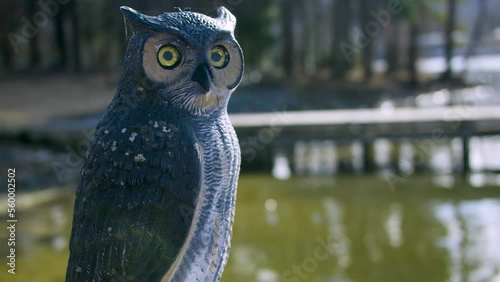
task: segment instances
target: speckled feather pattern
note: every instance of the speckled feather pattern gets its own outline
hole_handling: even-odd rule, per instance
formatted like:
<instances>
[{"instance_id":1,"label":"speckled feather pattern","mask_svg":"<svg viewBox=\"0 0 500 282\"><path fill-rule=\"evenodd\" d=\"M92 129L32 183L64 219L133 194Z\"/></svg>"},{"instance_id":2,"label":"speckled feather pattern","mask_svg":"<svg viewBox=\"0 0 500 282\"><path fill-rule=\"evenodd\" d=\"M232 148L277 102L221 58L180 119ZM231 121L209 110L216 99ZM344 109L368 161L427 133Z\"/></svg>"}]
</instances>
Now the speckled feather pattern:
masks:
<instances>
[{"instance_id":1,"label":"speckled feather pattern","mask_svg":"<svg viewBox=\"0 0 500 282\"><path fill-rule=\"evenodd\" d=\"M76 196L66 281L219 281L229 253L240 163L240 152L237 138L226 111L228 97L221 106L199 115L192 111L178 107L168 99L168 89L151 87L141 66L141 50L149 35L138 34L130 39L117 93L97 127L83 169ZM178 12L148 18L153 29L170 26L161 32L174 28L181 33L191 34L202 41L207 40L196 25L204 25L205 29L223 30L235 18L227 17L225 23L196 13Z\"/></svg>"},{"instance_id":2,"label":"speckled feather pattern","mask_svg":"<svg viewBox=\"0 0 500 282\"><path fill-rule=\"evenodd\" d=\"M218 119L214 121L200 118L194 120L186 113L155 101L150 101L151 105L160 104L159 109L151 108L149 113L135 112L123 119L113 120L113 114L107 114L98 127L88 159L82 171L82 181L78 189L73 225L79 231L72 234L71 243L72 255L69 263L67 281L93 281L86 278L91 277L97 281L106 281L125 277L134 278L128 281L159 281L175 258L189 231L198 204L204 205L194 229L195 236L172 281L197 281L195 277L205 277L202 281L218 281L226 262L234 213L236 186L240 163L239 149L236 137L226 115L217 113ZM110 113L121 108L121 103L114 103ZM206 187L202 197L198 199L201 187ZM205 177L200 181L201 173Z\"/></svg>"}]
</instances>

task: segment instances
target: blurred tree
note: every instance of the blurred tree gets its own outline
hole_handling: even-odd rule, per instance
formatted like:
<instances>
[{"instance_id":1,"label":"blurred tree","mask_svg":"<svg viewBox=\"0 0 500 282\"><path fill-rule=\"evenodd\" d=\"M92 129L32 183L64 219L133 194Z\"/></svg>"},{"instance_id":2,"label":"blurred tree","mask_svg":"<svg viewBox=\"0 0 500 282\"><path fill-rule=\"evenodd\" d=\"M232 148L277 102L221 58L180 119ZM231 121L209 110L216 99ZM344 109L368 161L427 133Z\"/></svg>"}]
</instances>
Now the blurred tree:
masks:
<instances>
[{"instance_id":1,"label":"blurred tree","mask_svg":"<svg viewBox=\"0 0 500 282\"><path fill-rule=\"evenodd\" d=\"M319 6L318 1L314 0L307 1L303 1L301 7L303 12L304 20L303 45L301 59L302 57L304 69L303 70L305 77L310 78L315 77L317 69L316 67L318 63L316 59L318 57L316 45L317 43L318 32L316 22L318 21L317 14L317 10Z\"/></svg>"},{"instance_id":2,"label":"blurred tree","mask_svg":"<svg viewBox=\"0 0 500 282\"><path fill-rule=\"evenodd\" d=\"M72 59L73 65L73 71L77 73L81 71L81 65L80 42L80 25L79 21L80 21L78 6L77 1L70 1L67 5L68 17L70 18L71 26L72 43L71 52Z\"/></svg>"},{"instance_id":3,"label":"blurred tree","mask_svg":"<svg viewBox=\"0 0 500 282\"><path fill-rule=\"evenodd\" d=\"M347 58L343 48L346 44L350 45L352 41L350 36L350 32L352 27L352 0L335 0L333 7L333 16L334 20L332 22L333 38L334 46L331 59L335 78L340 80L345 79L347 72L352 68L351 60ZM369 0L362 0L367 1Z\"/></svg>"},{"instance_id":4,"label":"blurred tree","mask_svg":"<svg viewBox=\"0 0 500 282\"><path fill-rule=\"evenodd\" d=\"M409 86L415 87L419 85L418 78L417 66L418 54L418 38L420 30L419 23L419 15L421 10L424 9L424 2L419 2L413 1L411 2L403 2L402 4L403 6L402 15L409 24L409 29L408 60L407 64L408 76L408 82Z\"/></svg>"},{"instance_id":5,"label":"blurred tree","mask_svg":"<svg viewBox=\"0 0 500 282\"><path fill-rule=\"evenodd\" d=\"M475 19L474 24L470 33L470 38L465 50L464 58L465 62L469 57L473 55L475 49L479 44L486 24L488 20L488 4L486 0L477 0L477 11Z\"/></svg>"},{"instance_id":6,"label":"blurred tree","mask_svg":"<svg viewBox=\"0 0 500 282\"><path fill-rule=\"evenodd\" d=\"M409 39L408 58L408 82L409 86L413 87L417 87L419 83L418 78L417 64L418 56L418 43L419 27L417 22L411 22L410 25Z\"/></svg>"},{"instance_id":7,"label":"blurred tree","mask_svg":"<svg viewBox=\"0 0 500 282\"><path fill-rule=\"evenodd\" d=\"M20 8L19 2L12 0L4 0L0 2L0 47L2 63L5 70L11 70L13 66L14 56L14 50L9 39L8 34L12 32L15 32L18 26L18 20Z\"/></svg>"},{"instance_id":8,"label":"blurred tree","mask_svg":"<svg viewBox=\"0 0 500 282\"><path fill-rule=\"evenodd\" d=\"M236 15L238 20L237 33L238 39L244 50L246 63L250 70L284 70L284 75L293 82L298 78L326 78L332 74L335 79L344 80L357 62L367 80L373 76L372 62L375 56L374 42L383 40L386 60L388 64L388 74L396 73L403 68L407 70L409 82L413 85L418 83L416 64L418 53L417 39L419 32L428 30L427 23L418 20L424 18L422 10L431 9L438 11L444 20L445 13L435 1L399 1L404 8L401 13L393 13L387 24L379 22L375 14L388 7L393 0L277 0L267 1L221 0L213 1L191 0L134 0L129 2L119 1L79 0L60 5L61 11L54 16L54 29L45 28L43 33L26 42L27 52L21 52L22 59L36 65L50 56L42 56L40 46L53 42L58 55L56 65L77 71L83 68L98 71L118 69L125 50L123 18L118 9L123 3L147 14L155 14L173 10L173 6L192 7L194 11L215 15L216 6L224 5ZM25 14L28 18L40 10L37 0L3 0L0 4L0 53L4 65L13 66L13 51L5 34L14 31L23 23L20 19ZM451 58L453 51L452 35L455 23L457 0L437 0L441 3L447 3L448 11L453 11L446 21L448 71L451 76ZM466 54L471 54L478 41L485 20L486 0L476 0L480 6ZM22 15L11 16L12 5L21 6ZM364 38L359 43L358 36L361 32ZM54 35L44 38L51 30ZM381 39L381 30L386 34ZM346 54L345 45L350 48Z\"/></svg>"},{"instance_id":9,"label":"blurred tree","mask_svg":"<svg viewBox=\"0 0 500 282\"><path fill-rule=\"evenodd\" d=\"M445 72L441 75L441 80L445 81L449 81L452 77L452 59L454 51L454 46L453 33L455 29L456 19L457 0L447 0L447 18L445 26L445 50L446 68Z\"/></svg>"},{"instance_id":10,"label":"blurred tree","mask_svg":"<svg viewBox=\"0 0 500 282\"><path fill-rule=\"evenodd\" d=\"M66 38L64 28L64 19L63 14L65 14L61 11L60 12L56 14L54 19L55 23L55 34L56 48L58 52L59 56L59 63L57 64L58 68L65 69L67 65L67 57L66 42ZM62 6L61 10L64 9Z\"/></svg>"},{"instance_id":11,"label":"blurred tree","mask_svg":"<svg viewBox=\"0 0 500 282\"><path fill-rule=\"evenodd\" d=\"M70 1L66 4L58 6L58 11L53 15L54 25L54 37L56 49L58 56L58 61L53 64L57 69L66 70L68 67L68 63L71 62L71 70L77 73L81 71L81 55L80 51L81 45L80 39L82 35L80 28L80 13L83 13L78 7L77 1ZM68 51L68 45L70 48ZM68 60L69 57L72 60Z\"/></svg>"},{"instance_id":12,"label":"blurred tree","mask_svg":"<svg viewBox=\"0 0 500 282\"><path fill-rule=\"evenodd\" d=\"M330 30L333 26L332 21L334 21L332 15L333 7L333 1L327 0L316 0L315 12L313 20L315 33L315 45L316 63L319 71L326 70L332 70L333 64L329 61L332 57L333 48L332 44L333 32Z\"/></svg>"},{"instance_id":13,"label":"blurred tree","mask_svg":"<svg viewBox=\"0 0 500 282\"><path fill-rule=\"evenodd\" d=\"M286 77L291 78L293 75L293 71L295 63L294 50L293 41L294 43L293 20L294 8L293 8L296 1L291 1L281 0L281 13L282 39L282 64Z\"/></svg>"},{"instance_id":14,"label":"blurred tree","mask_svg":"<svg viewBox=\"0 0 500 282\"><path fill-rule=\"evenodd\" d=\"M425 5L425 1L403 1L399 2L398 6L391 6L395 2L391 0L385 0L385 7L391 7L391 20L384 29L385 35L384 39L385 47L385 56L388 66L386 74L392 78L401 70L403 66L408 75L406 81L409 86L416 87L418 83L417 61L419 53L417 40L420 30L419 15Z\"/></svg>"},{"instance_id":15,"label":"blurred tree","mask_svg":"<svg viewBox=\"0 0 500 282\"><path fill-rule=\"evenodd\" d=\"M373 60L373 50L374 42L376 39L377 33L379 33L381 28L380 24L374 21L374 16L370 13L377 8L378 0L360 0L359 14L360 14L360 33L361 40L365 42L362 49L362 65L364 77L365 80L369 80L372 78L373 74L372 64Z\"/></svg>"},{"instance_id":16,"label":"blurred tree","mask_svg":"<svg viewBox=\"0 0 500 282\"><path fill-rule=\"evenodd\" d=\"M401 32L402 22L399 15L395 15L393 20L384 30L385 57L387 64L387 68L386 75L389 76L396 74L396 72L400 70L400 61L401 53L400 55L401 40L399 36Z\"/></svg>"},{"instance_id":17,"label":"blurred tree","mask_svg":"<svg viewBox=\"0 0 500 282\"><path fill-rule=\"evenodd\" d=\"M261 59L263 58L263 54L272 47L275 42L270 32L270 28L273 21L277 20L270 11L272 5L272 1L262 0L246 1L238 0L240 1L233 0L226 3L221 1L221 3L233 12L237 18L238 23L236 32L238 40L242 47L245 53L245 63L252 68L259 68L261 64ZM291 0L295 2L299 0Z\"/></svg>"},{"instance_id":18,"label":"blurred tree","mask_svg":"<svg viewBox=\"0 0 500 282\"><path fill-rule=\"evenodd\" d=\"M294 51L293 55L294 63L294 72L292 77L293 81L305 81L305 65L306 60L305 58L306 46L305 33L309 32L305 29L306 25L306 15L303 4L305 2L300 0L295 0L293 7L293 21L292 23L294 35L292 45Z\"/></svg>"},{"instance_id":19,"label":"blurred tree","mask_svg":"<svg viewBox=\"0 0 500 282\"><path fill-rule=\"evenodd\" d=\"M119 9L121 4L114 1L102 1L94 0L94 13L97 11L95 23L91 27L93 34L92 39L92 43L94 51L94 68L100 70L115 70L120 68L120 61L124 54L126 46L124 22L123 17ZM136 5L131 5L132 8L140 10Z\"/></svg>"},{"instance_id":20,"label":"blurred tree","mask_svg":"<svg viewBox=\"0 0 500 282\"><path fill-rule=\"evenodd\" d=\"M40 43L40 37L41 36L37 35L29 39L29 59L31 67L38 67L41 59L39 41ZM31 18L37 11L37 0L27 0L26 7L26 12Z\"/></svg>"}]
</instances>

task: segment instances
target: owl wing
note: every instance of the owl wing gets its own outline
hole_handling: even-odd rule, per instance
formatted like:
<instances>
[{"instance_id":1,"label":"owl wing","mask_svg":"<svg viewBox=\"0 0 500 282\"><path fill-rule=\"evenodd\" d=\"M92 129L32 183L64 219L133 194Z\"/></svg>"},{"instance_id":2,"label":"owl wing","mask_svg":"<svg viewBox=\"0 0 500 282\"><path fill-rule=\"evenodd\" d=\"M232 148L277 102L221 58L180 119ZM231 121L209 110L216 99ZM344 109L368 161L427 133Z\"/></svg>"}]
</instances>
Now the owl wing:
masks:
<instances>
[{"instance_id":1,"label":"owl wing","mask_svg":"<svg viewBox=\"0 0 500 282\"><path fill-rule=\"evenodd\" d=\"M194 135L191 131L180 123L175 124L151 121L145 124L122 129L121 126L109 127L102 125L98 127L94 143L82 171L82 180L77 190L74 212L73 229L70 241L70 255L66 281L160 281L175 260L189 232L201 184L201 160Z\"/></svg>"}]
</instances>

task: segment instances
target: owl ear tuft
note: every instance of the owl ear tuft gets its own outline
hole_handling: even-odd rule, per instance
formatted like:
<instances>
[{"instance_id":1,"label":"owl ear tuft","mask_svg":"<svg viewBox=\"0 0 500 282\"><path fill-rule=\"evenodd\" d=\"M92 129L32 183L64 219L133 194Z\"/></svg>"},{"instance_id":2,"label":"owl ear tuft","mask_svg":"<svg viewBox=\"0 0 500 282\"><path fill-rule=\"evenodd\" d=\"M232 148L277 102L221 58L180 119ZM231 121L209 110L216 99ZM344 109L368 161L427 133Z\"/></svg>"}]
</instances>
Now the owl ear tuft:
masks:
<instances>
[{"instance_id":1,"label":"owl ear tuft","mask_svg":"<svg viewBox=\"0 0 500 282\"><path fill-rule=\"evenodd\" d=\"M223 6L220 6L217 11L218 15L217 19L221 22L225 29L229 30L234 31L234 30L236 26L236 18L228 9Z\"/></svg>"},{"instance_id":2,"label":"owl ear tuft","mask_svg":"<svg viewBox=\"0 0 500 282\"><path fill-rule=\"evenodd\" d=\"M144 15L137 11L131 8L126 6L123 6L119 8L124 16L125 26L126 37L128 41L138 30L145 29L143 28L147 26L149 16Z\"/></svg>"}]
</instances>

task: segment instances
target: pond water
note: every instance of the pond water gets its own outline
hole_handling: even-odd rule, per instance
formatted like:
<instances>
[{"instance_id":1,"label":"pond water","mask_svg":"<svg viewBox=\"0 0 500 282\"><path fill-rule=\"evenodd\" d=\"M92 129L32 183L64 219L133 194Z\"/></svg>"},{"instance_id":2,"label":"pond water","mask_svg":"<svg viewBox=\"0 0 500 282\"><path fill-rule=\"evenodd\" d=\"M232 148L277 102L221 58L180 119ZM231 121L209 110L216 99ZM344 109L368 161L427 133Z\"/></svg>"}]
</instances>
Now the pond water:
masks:
<instances>
[{"instance_id":1,"label":"pond water","mask_svg":"<svg viewBox=\"0 0 500 282\"><path fill-rule=\"evenodd\" d=\"M223 278L223 282L238 281L266 282L281 281L375 281L408 281L423 282L441 281L500 282L500 191L498 187L475 188L461 177L456 177L453 187L441 188L428 177L416 176L400 179L395 186L382 177L357 175L333 177L292 177L286 180L278 180L270 176L243 174L240 179L232 250ZM64 281L74 191L69 189L58 192L58 199L32 208L21 208L18 215L16 276L7 274L5 264L1 268L0 281L34 281L41 282ZM0 254L7 253L5 237L1 237Z\"/></svg>"}]
</instances>

